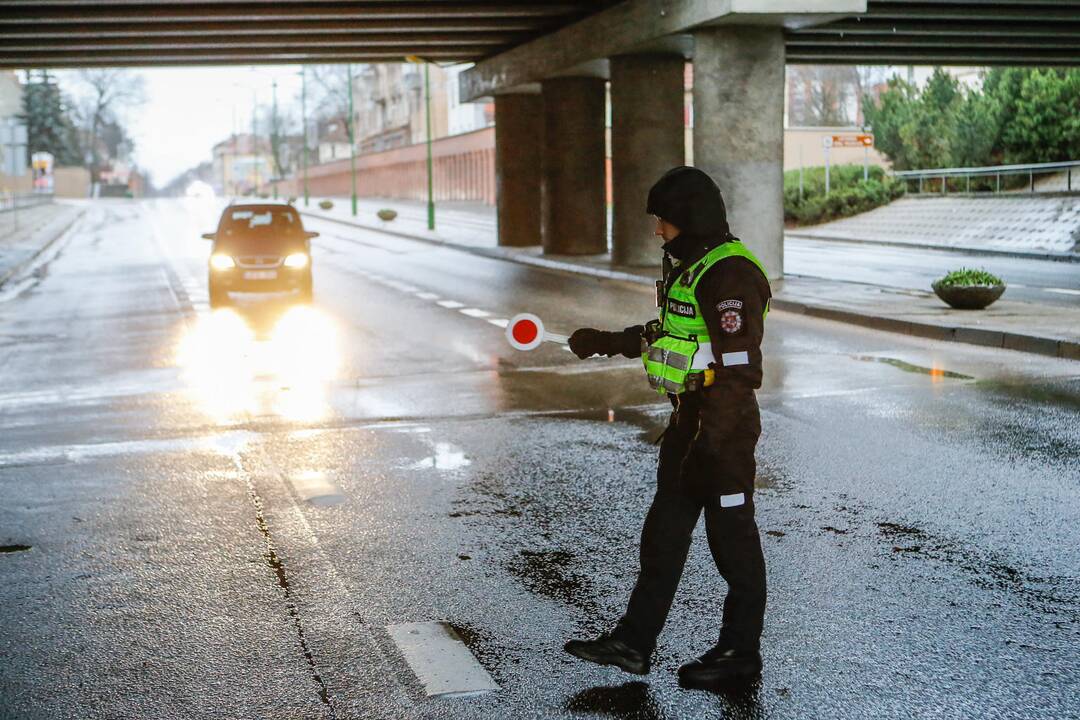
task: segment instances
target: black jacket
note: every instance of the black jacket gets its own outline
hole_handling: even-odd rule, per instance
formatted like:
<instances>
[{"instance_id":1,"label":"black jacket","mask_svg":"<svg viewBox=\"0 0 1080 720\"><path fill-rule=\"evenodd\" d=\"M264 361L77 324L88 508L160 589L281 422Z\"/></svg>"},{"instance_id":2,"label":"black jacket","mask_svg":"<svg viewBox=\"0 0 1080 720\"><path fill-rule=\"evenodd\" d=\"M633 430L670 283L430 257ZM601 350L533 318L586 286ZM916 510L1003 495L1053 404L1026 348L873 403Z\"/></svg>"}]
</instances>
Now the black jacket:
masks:
<instances>
[{"instance_id":1,"label":"black jacket","mask_svg":"<svg viewBox=\"0 0 1080 720\"><path fill-rule=\"evenodd\" d=\"M753 263L740 257L726 259L714 265L703 275L696 288L696 297L704 315L717 361L714 365L717 385L755 389L761 387L762 359L760 347L764 331L763 313L771 297L771 290L767 279ZM650 189L646 210L680 228L679 236L664 245L665 291L681 276L681 272L719 244L738 241L729 230L724 202L719 189L709 176L701 170L683 166L669 171ZM722 355L727 354L732 363L739 362L742 352L746 352L746 364L723 364Z\"/></svg>"}]
</instances>

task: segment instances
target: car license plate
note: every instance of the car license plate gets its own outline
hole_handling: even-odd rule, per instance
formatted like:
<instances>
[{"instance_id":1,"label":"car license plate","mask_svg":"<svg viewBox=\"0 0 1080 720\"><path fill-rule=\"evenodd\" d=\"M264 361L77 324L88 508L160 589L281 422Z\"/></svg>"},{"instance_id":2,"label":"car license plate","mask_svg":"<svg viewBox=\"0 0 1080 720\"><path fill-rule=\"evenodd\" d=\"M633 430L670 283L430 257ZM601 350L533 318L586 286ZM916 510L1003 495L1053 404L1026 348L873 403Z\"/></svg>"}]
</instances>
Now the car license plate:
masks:
<instances>
[{"instance_id":1,"label":"car license plate","mask_svg":"<svg viewBox=\"0 0 1080 720\"><path fill-rule=\"evenodd\" d=\"M249 271L245 271L243 275L244 279L249 280L272 280L277 278L277 270L251 270Z\"/></svg>"}]
</instances>

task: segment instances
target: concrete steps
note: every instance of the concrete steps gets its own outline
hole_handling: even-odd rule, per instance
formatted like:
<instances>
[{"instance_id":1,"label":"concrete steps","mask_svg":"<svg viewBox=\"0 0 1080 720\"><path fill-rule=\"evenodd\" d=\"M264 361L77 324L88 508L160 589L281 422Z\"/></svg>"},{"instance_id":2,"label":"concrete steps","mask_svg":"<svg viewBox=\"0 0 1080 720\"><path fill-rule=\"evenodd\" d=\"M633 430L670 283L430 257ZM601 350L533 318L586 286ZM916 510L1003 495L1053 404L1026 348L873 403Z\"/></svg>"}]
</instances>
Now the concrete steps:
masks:
<instances>
[{"instance_id":1,"label":"concrete steps","mask_svg":"<svg viewBox=\"0 0 1080 720\"><path fill-rule=\"evenodd\" d=\"M855 216L790 232L812 238L928 245L969 249L987 249L1019 252L1070 253L1080 251L1080 195L1060 196L1037 196L1010 194L984 197L958 196L934 197L905 197L883 207Z\"/></svg>"}]
</instances>

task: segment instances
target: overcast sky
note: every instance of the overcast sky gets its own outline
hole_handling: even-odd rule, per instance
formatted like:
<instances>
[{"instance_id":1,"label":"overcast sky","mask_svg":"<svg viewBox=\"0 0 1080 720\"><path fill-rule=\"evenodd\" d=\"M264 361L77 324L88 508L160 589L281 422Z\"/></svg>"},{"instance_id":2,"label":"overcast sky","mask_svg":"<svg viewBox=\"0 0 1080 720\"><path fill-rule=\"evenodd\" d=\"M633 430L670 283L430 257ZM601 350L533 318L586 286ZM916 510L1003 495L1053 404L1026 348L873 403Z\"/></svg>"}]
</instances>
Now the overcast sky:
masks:
<instances>
[{"instance_id":1,"label":"overcast sky","mask_svg":"<svg viewBox=\"0 0 1080 720\"><path fill-rule=\"evenodd\" d=\"M279 107L293 102L299 105L301 83L299 66L261 66L254 69L244 67L135 69L130 71L144 77L146 101L141 107L129 109L125 115L126 125L136 144L136 163L150 172L156 185L161 187L181 172L211 158L211 149L214 144L227 138L233 131L234 109L238 132L250 132L253 91L261 104L270 104L272 81L277 78ZM59 74L62 85L74 92L77 87L73 72Z\"/></svg>"}]
</instances>

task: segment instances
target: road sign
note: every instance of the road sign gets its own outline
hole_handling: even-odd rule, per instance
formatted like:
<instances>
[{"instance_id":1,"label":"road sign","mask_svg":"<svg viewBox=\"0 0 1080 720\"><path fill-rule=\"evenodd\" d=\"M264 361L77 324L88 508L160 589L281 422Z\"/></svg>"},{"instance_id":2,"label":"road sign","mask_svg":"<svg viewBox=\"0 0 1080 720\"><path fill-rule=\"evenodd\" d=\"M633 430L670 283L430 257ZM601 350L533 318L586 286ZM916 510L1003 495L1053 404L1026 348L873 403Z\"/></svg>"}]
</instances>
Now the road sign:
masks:
<instances>
[{"instance_id":1,"label":"road sign","mask_svg":"<svg viewBox=\"0 0 1080 720\"><path fill-rule=\"evenodd\" d=\"M533 314L523 313L512 317L506 328L506 337L511 346L518 350L527 351L537 348L544 340L544 327L540 318Z\"/></svg>"},{"instance_id":2,"label":"road sign","mask_svg":"<svg viewBox=\"0 0 1080 720\"><path fill-rule=\"evenodd\" d=\"M843 135L833 135L823 137L823 147L827 148L836 147L865 147L869 148L874 146L874 136L871 134L845 134Z\"/></svg>"}]
</instances>

